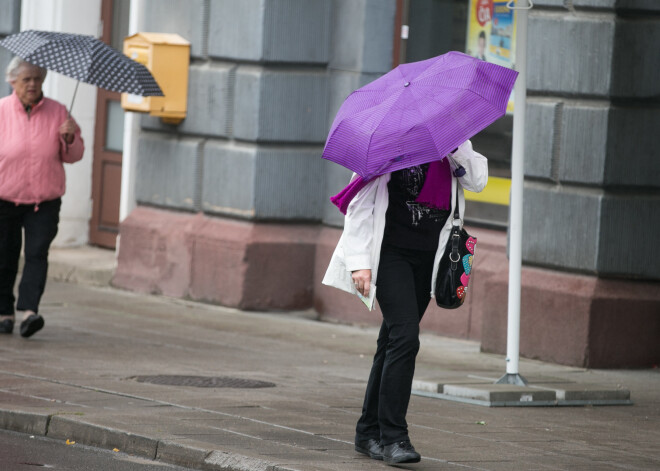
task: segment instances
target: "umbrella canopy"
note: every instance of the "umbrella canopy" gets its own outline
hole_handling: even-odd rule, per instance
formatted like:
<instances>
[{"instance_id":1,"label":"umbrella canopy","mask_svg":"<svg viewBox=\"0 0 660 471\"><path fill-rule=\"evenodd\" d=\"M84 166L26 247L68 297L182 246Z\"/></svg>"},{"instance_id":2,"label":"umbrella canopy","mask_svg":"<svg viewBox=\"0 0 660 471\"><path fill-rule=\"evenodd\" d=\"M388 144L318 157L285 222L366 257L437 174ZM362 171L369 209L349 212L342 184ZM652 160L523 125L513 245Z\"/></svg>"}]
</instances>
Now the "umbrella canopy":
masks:
<instances>
[{"instance_id":1,"label":"umbrella canopy","mask_svg":"<svg viewBox=\"0 0 660 471\"><path fill-rule=\"evenodd\" d=\"M378 175L440 159L505 114L508 100L518 73L513 70L480 60L459 52L450 52L443 55L419 62L403 64L376 80L353 92L341 106L332 125L323 153L323 157L346 167L368 180Z\"/></svg>"},{"instance_id":2,"label":"umbrella canopy","mask_svg":"<svg viewBox=\"0 0 660 471\"><path fill-rule=\"evenodd\" d=\"M28 30L6 37L0 44L27 62L46 68L86 83L98 86L111 91L129 93L142 96L163 96L162 91L147 68L97 39L91 36L55 32Z\"/></svg>"}]
</instances>

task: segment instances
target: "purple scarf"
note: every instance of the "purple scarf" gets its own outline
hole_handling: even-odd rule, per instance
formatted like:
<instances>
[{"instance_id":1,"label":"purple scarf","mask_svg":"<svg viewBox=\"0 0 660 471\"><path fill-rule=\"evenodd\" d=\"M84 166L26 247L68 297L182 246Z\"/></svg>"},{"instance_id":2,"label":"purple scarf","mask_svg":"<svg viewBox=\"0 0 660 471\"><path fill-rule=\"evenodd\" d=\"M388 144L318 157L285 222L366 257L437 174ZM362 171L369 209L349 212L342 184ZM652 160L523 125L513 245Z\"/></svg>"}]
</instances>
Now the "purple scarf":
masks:
<instances>
[{"instance_id":1,"label":"purple scarf","mask_svg":"<svg viewBox=\"0 0 660 471\"><path fill-rule=\"evenodd\" d=\"M451 202L451 171L447 157L439 161L431 161L423 187L416 201L435 208L449 210ZM351 201L361 189L363 189L370 180L366 180L359 176L338 193L330 198L331 202L338 207L341 212L345 215Z\"/></svg>"}]
</instances>

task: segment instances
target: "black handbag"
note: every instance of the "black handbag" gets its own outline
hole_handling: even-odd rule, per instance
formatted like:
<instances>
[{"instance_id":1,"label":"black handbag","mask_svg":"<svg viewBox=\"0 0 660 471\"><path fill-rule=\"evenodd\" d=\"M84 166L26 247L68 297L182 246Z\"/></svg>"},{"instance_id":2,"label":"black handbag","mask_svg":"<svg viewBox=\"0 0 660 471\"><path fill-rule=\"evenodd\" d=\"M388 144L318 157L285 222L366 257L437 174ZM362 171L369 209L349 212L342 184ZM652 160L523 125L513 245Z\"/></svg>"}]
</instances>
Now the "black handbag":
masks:
<instances>
[{"instance_id":1,"label":"black handbag","mask_svg":"<svg viewBox=\"0 0 660 471\"><path fill-rule=\"evenodd\" d=\"M455 309L462 305L466 297L475 248L477 241L475 237L470 236L462 226L458 206L458 183L456 184L455 209L453 217L451 232L443 255L440 261L436 280L435 293L436 302L438 306L447 309Z\"/></svg>"}]
</instances>

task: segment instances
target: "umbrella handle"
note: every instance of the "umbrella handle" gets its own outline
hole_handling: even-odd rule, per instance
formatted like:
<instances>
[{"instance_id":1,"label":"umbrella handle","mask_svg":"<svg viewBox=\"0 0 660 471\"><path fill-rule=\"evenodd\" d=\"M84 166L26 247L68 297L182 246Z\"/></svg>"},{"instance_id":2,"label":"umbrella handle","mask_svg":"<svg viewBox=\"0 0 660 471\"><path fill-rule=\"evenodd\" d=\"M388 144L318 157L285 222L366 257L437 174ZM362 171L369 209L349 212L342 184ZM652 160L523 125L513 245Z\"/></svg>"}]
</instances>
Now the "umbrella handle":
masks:
<instances>
[{"instance_id":1,"label":"umbrella handle","mask_svg":"<svg viewBox=\"0 0 660 471\"><path fill-rule=\"evenodd\" d=\"M76 83L76 88L75 86L74 92L68 112L68 118L70 118L72 109L75 99L80 80L79 79Z\"/></svg>"}]
</instances>

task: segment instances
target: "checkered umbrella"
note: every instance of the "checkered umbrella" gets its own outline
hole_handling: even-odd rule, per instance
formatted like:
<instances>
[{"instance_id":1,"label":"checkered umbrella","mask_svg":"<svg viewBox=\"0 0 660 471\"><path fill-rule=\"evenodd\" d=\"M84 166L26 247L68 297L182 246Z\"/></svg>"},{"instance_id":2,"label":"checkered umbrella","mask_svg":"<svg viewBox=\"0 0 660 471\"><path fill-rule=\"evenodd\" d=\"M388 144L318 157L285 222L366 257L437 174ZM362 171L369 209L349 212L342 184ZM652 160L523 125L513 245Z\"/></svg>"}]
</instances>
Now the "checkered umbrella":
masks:
<instances>
[{"instance_id":1,"label":"checkered umbrella","mask_svg":"<svg viewBox=\"0 0 660 471\"><path fill-rule=\"evenodd\" d=\"M6 37L0 44L27 62L40 66L86 83L98 86L111 91L123 92L141 96L163 96L161 89L147 68L97 39L91 36L47 31L28 30Z\"/></svg>"}]
</instances>

